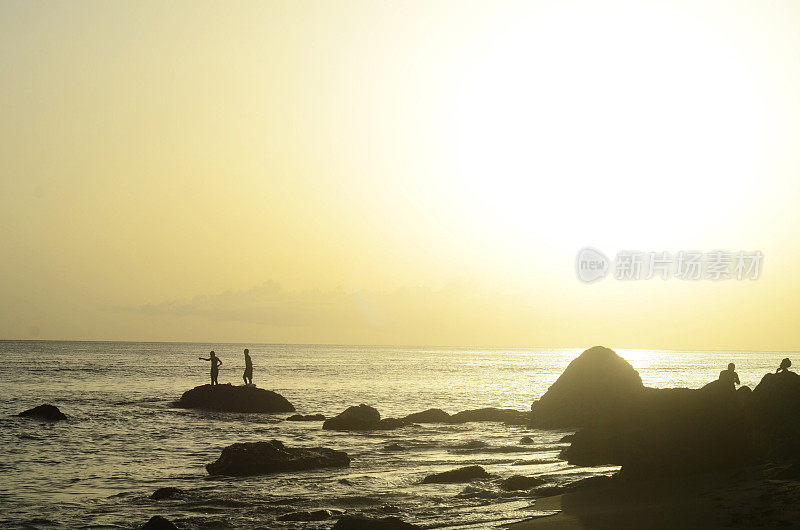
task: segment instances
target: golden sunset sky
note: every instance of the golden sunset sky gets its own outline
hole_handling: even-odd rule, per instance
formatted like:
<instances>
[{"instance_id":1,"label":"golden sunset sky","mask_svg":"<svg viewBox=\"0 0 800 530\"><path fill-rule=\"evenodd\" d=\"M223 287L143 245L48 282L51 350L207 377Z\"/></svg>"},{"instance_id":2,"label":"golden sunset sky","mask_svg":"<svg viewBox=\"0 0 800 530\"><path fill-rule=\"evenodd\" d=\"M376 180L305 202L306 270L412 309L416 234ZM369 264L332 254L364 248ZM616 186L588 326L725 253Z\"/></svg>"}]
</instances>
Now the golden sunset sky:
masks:
<instances>
[{"instance_id":1,"label":"golden sunset sky","mask_svg":"<svg viewBox=\"0 0 800 530\"><path fill-rule=\"evenodd\" d=\"M528 2L484 1L42 2L6 0L0 4L0 296L0 338L574 347L738 349L800 349L800 240L800 2ZM765 255L758 281L604 280L585 285L576 278L575 255L587 245L613 256L618 251L759 250Z\"/></svg>"}]
</instances>

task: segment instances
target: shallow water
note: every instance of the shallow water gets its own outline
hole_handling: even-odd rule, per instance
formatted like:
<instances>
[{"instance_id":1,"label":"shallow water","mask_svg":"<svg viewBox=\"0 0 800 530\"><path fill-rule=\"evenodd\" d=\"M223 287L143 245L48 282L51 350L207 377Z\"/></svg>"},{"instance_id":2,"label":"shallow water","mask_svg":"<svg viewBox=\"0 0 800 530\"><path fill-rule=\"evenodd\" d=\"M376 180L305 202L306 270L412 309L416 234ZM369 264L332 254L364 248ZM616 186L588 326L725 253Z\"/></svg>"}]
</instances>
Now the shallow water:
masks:
<instances>
[{"instance_id":1,"label":"shallow water","mask_svg":"<svg viewBox=\"0 0 800 530\"><path fill-rule=\"evenodd\" d=\"M32 342L0 341L4 381L0 388L0 442L4 452L0 464L0 526L133 528L157 513L187 527L329 528L333 522L297 523L276 521L281 514L302 510L327 509L374 515L395 515L429 528L479 528L538 515L532 498L499 491L494 480L454 485L420 485L425 474L477 463L499 478L517 474L540 476L555 484L594 474L613 472L614 468L576 468L557 459L564 433L491 423L430 424L379 433L342 433L322 430L320 422L282 422L288 414L230 414L175 409L171 404L186 389L207 382L208 363L196 359L213 348L223 361L218 381L241 384L244 344ZM384 417L399 416L437 406L449 412L492 406L527 410L581 350L575 349L490 349L274 345L251 345L256 385L282 393L302 413L336 414L351 405L366 403L376 407ZM711 380L731 361L736 363L742 384L753 386L791 352L698 352L618 350L637 369L648 387L698 387ZM347 451L353 460L350 468L243 478L209 478L204 468L227 444L276 438L291 446L326 446ZM45 402L55 404L71 418L66 422L49 423L13 417L17 412ZM161 486L176 486L188 492L182 499L154 501L148 495ZM399 443L408 450L392 453L383 449L388 443ZM535 445L517 445L524 434L533 437Z\"/></svg>"}]
</instances>

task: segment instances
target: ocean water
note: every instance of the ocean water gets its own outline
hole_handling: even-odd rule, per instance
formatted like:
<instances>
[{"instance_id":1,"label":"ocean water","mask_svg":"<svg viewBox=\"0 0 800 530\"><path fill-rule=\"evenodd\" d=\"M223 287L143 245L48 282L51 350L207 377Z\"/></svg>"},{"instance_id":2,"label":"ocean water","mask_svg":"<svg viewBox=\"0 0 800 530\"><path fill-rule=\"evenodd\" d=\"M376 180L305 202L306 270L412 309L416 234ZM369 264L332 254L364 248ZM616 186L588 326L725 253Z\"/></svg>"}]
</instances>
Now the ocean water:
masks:
<instances>
[{"instance_id":1,"label":"ocean water","mask_svg":"<svg viewBox=\"0 0 800 530\"><path fill-rule=\"evenodd\" d=\"M394 515L427 528L482 528L542 515L528 494L501 492L495 480L515 474L537 476L556 484L615 471L613 467L583 468L570 466L557 458L566 431L544 431L495 423L428 424L391 431L368 433L323 432L320 422L284 422L285 414L216 413L174 408L173 403L186 390L208 381L208 363L196 359L214 349L223 361L218 381L240 384L244 364L242 349L249 346L253 358L255 384L286 396L301 413L337 414L350 405L365 403L376 407L384 417L401 416L436 406L450 412L489 406L527 410L583 349L495 349L232 344L0 341L3 368L0 389L0 527L135 528L153 515L163 515L186 528L331 528L333 520L309 523L280 522L277 517L290 512L325 509L379 516ZM716 378L729 362L735 362L742 383L754 387L765 373L774 371L782 357L797 357L791 352L709 352L616 350L636 368L647 386L697 388ZM223 447L236 442L278 439L290 446L325 446L346 451L353 460L350 468L239 478L210 478L203 465L216 459ZM496 478L471 485L419 485L426 474L472 464L482 465ZM70 420L52 423L14 417L18 412L43 403L56 404ZM162 486L177 486L188 493L180 499L155 501L148 496ZM398 443L407 448L403 453L384 450L388 443ZM521 436L532 436L534 445L518 445Z\"/></svg>"}]
</instances>

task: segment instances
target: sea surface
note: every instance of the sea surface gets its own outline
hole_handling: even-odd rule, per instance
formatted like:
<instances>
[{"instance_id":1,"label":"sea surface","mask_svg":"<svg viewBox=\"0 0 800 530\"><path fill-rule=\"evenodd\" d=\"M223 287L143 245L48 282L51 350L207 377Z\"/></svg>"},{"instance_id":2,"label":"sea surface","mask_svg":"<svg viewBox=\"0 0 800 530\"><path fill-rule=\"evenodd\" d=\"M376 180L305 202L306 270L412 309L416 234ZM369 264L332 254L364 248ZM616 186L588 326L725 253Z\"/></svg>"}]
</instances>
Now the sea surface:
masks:
<instances>
[{"instance_id":1,"label":"sea surface","mask_svg":"<svg viewBox=\"0 0 800 530\"><path fill-rule=\"evenodd\" d=\"M377 516L395 515L426 528L485 528L542 515L526 492L509 493L499 490L496 480L516 474L541 477L549 483L560 484L593 475L614 473L614 467L580 468L557 459L566 431L545 431L496 423L428 424L391 431L366 433L323 431L320 422L284 422L288 414L215 413L174 408L173 402L185 391L208 380L209 363L197 359L214 349L222 360L219 383L242 384L243 348L249 346L254 364L254 383L289 398L300 413L335 415L351 405L365 403L377 408L384 417L396 417L438 406L451 413L481 407L500 407L527 410L583 349L498 349L232 344L18 341L0 341L2 364L0 391L0 527L134 528L159 514L186 528L330 528L335 520L307 523L280 522L277 518L290 512L323 509ZM713 352L616 350L636 368L647 386L697 388L716 378L729 362L735 362L742 384L754 387L765 373L774 371L783 357L798 357L792 352ZM346 451L353 460L350 468L239 478L210 478L203 466L217 458L224 447L236 442L278 439L290 446L324 446ZM495 478L470 484L420 485L426 474L474 464L484 466ZM70 420L52 423L14 417L15 413L43 403L56 404ZM156 501L148 498L155 489L174 485L187 493L179 499ZM384 448L394 442L407 449L396 453ZM519 445L522 435L534 438L534 445Z\"/></svg>"}]
</instances>

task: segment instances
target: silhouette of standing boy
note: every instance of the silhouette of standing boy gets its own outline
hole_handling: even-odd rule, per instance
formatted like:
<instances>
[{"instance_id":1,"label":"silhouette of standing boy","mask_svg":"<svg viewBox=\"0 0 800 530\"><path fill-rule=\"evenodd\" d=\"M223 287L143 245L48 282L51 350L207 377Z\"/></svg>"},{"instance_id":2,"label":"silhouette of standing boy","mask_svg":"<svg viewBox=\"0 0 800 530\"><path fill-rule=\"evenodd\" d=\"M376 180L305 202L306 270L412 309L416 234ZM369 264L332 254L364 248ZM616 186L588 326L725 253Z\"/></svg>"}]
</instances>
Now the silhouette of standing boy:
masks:
<instances>
[{"instance_id":1,"label":"silhouette of standing boy","mask_svg":"<svg viewBox=\"0 0 800 530\"><path fill-rule=\"evenodd\" d=\"M214 351L210 351L210 358L205 358L199 357L200 360L211 361L211 370L210 374L211 378L211 385L218 385L218 378L219 366L223 363L216 355Z\"/></svg>"},{"instance_id":2,"label":"silhouette of standing boy","mask_svg":"<svg viewBox=\"0 0 800 530\"><path fill-rule=\"evenodd\" d=\"M249 349L244 349L245 363L245 370L243 375L244 385L252 384L253 368L252 361L249 353Z\"/></svg>"}]
</instances>

